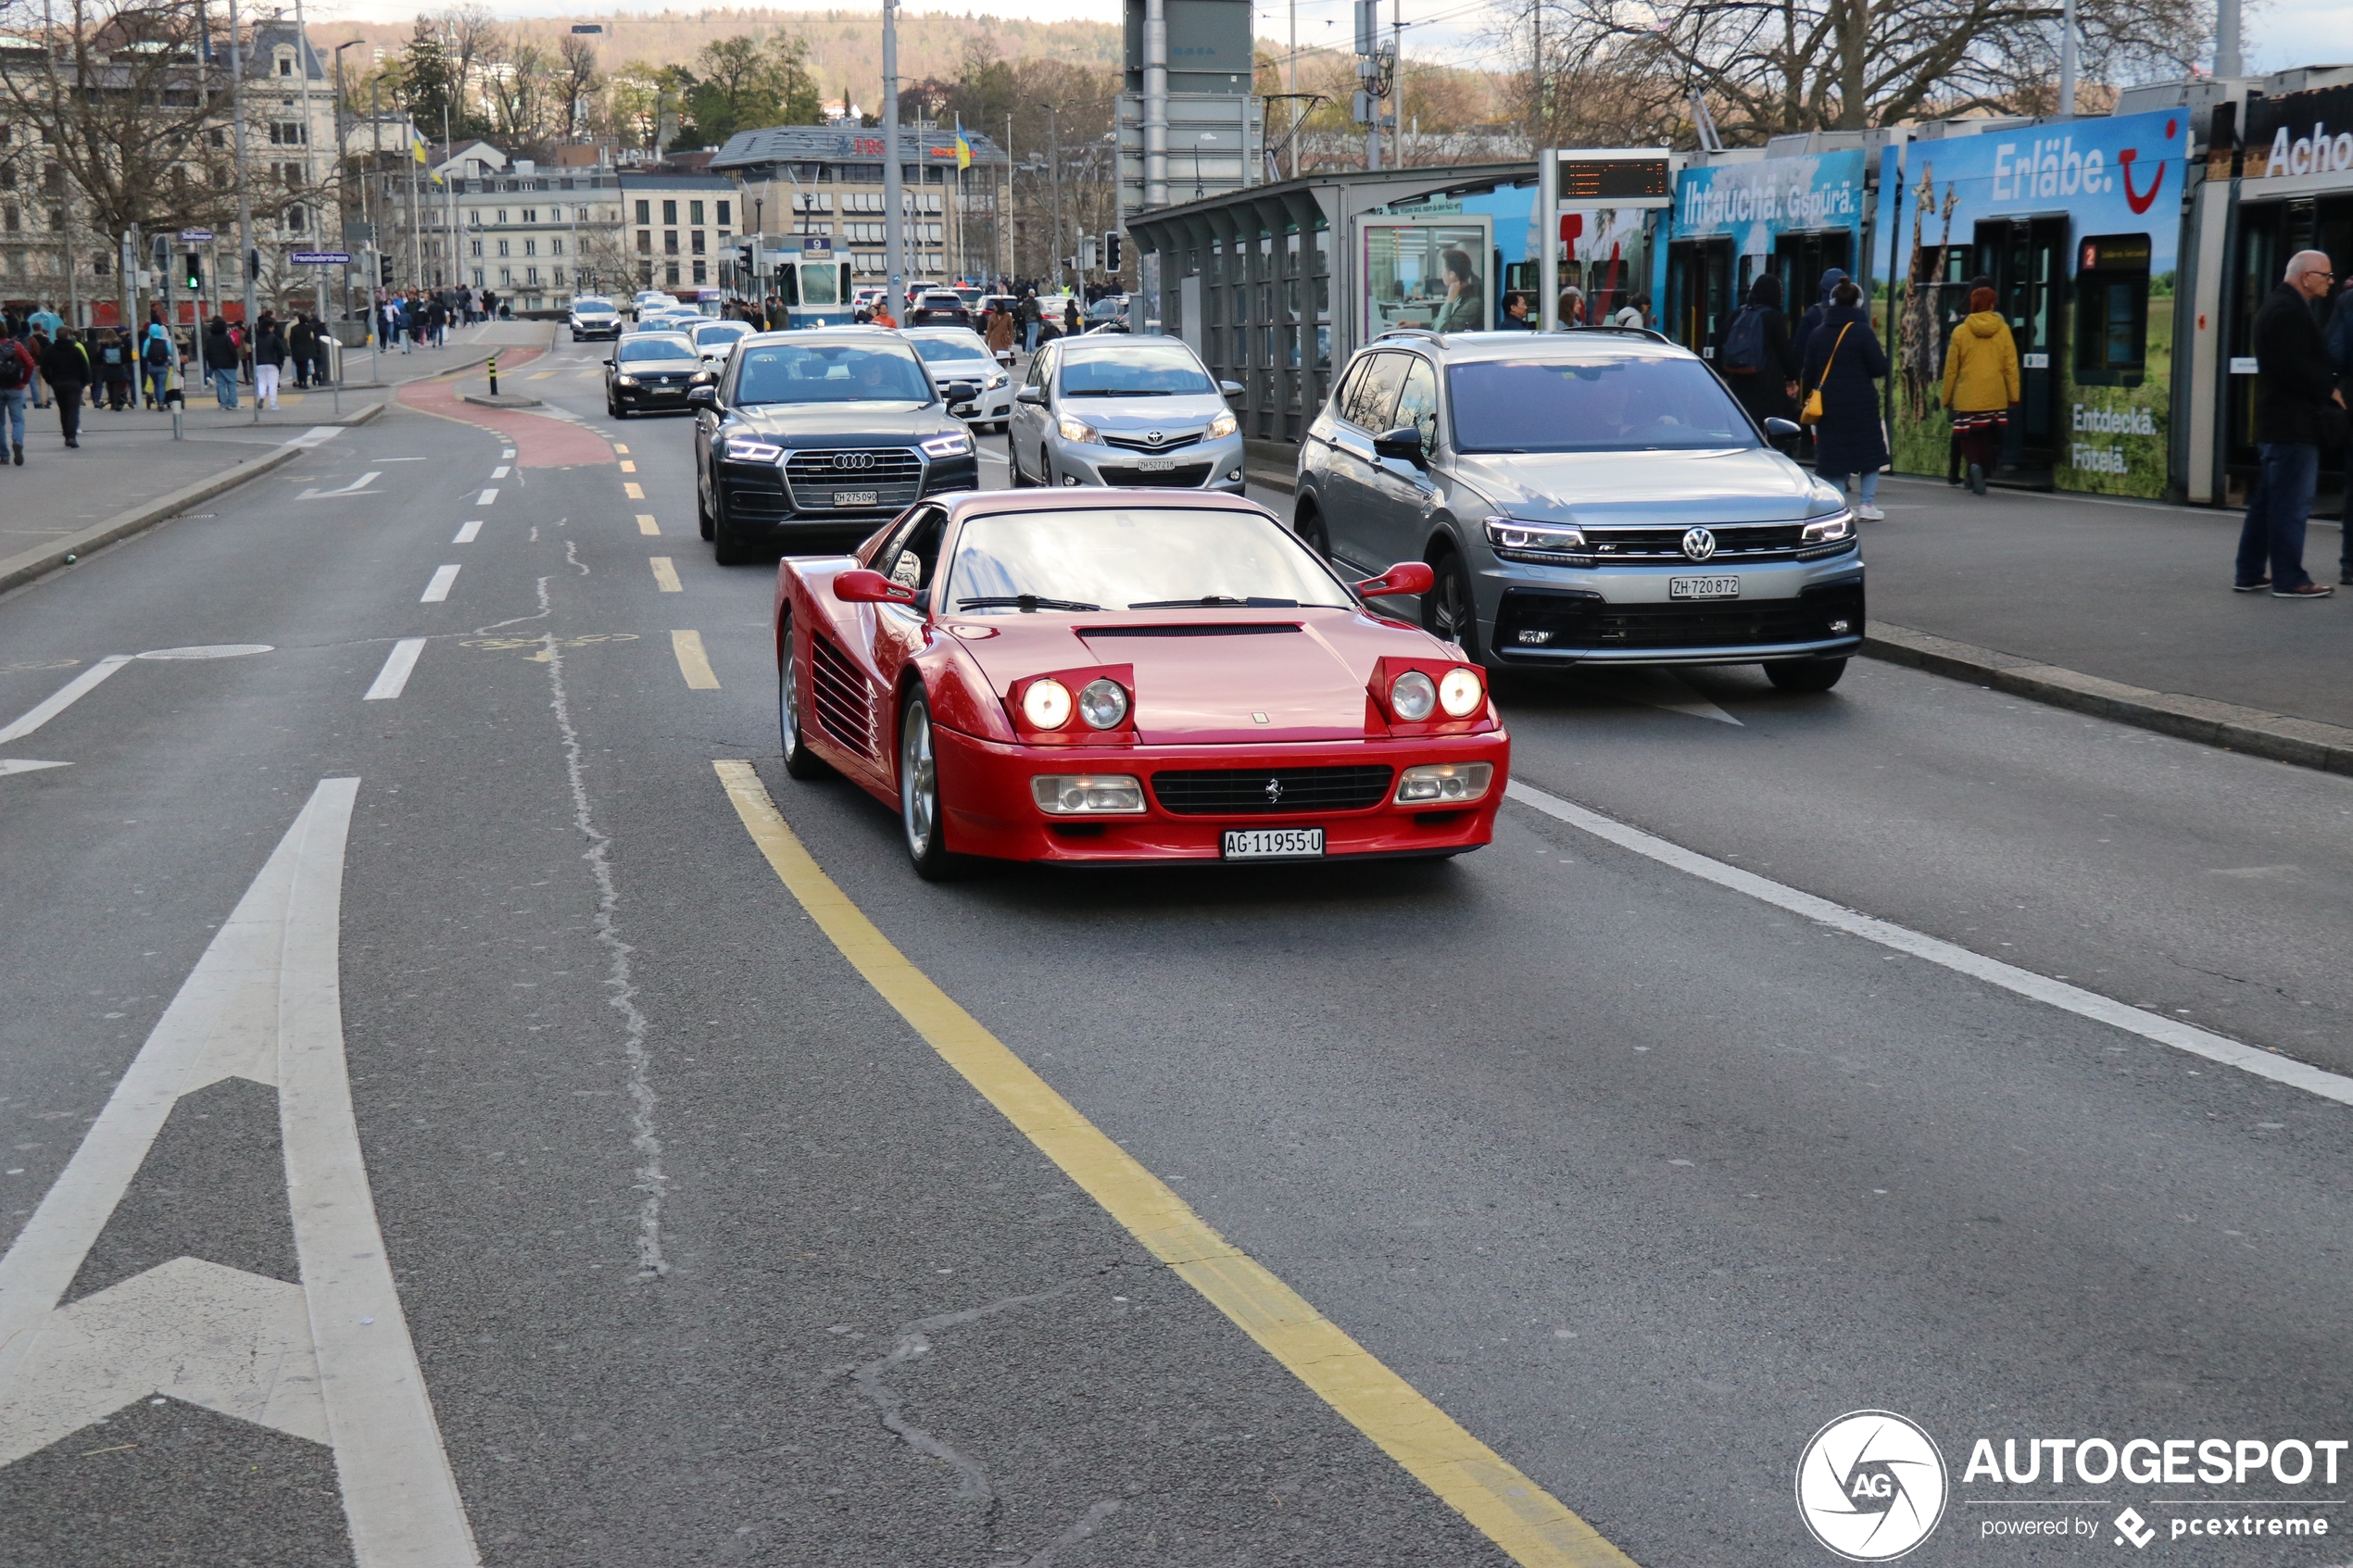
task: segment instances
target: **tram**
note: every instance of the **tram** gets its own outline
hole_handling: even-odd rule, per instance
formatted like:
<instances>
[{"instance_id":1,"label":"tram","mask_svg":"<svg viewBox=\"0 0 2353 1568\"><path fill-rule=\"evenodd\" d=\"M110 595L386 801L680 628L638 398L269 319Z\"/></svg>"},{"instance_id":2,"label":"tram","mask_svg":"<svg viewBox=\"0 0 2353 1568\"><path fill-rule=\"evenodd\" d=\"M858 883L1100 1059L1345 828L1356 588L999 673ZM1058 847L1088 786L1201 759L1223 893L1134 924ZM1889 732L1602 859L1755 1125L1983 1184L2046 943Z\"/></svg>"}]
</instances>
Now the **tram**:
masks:
<instances>
[{"instance_id":1,"label":"tram","mask_svg":"<svg viewBox=\"0 0 2353 1568\"><path fill-rule=\"evenodd\" d=\"M813 235L754 235L741 240L728 282L730 298L758 307L773 293L786 308L789 324L794 329L850 324L852 320L852 263L848 254L835 250L831 237Z\"/></svg>"}]
</instances>

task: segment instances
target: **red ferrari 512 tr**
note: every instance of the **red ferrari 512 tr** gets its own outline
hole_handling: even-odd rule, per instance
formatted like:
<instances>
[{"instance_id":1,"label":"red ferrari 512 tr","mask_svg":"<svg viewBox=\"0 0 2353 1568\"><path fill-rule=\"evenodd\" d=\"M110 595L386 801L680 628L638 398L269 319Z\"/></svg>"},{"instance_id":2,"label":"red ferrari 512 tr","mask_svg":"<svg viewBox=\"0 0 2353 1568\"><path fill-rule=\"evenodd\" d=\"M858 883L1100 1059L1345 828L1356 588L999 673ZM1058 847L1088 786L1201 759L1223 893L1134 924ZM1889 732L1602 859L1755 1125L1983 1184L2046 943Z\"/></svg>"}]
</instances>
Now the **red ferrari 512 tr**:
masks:
<instances>
[{"instance_id":1,"label":"red ferrari 512 tr","mask_svg":"<svg viewBox=\"0 0 2353 1568\"><path fill-rule=\"evenodd\" d=\"M846 558L788 558L780 564L775 615L783 759L797 780L838 771L900 811L907 849L919 874L935 879L965 856L1088 865L1449 856L1488 844L1505 781L1510 744L1478 667L1454 646L1367 608L1365 598L1427 592L1431 570L1415 561L1352 587L1258 505L1214 493L1076 489L962 494L916 505Z\"/></svg>"}]
</instances>

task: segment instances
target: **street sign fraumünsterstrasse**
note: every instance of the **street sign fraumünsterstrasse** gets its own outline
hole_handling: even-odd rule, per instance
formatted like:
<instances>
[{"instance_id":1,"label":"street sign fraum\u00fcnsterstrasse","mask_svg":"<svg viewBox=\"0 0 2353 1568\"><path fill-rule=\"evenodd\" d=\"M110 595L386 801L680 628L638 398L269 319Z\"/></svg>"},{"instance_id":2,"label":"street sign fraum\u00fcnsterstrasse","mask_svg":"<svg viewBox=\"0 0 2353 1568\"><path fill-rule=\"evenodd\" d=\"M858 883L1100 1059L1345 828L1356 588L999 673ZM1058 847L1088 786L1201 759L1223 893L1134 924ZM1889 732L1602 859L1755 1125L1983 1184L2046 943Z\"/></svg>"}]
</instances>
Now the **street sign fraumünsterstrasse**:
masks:
<instances>
[{"instance_id":1,"label":"street sign fraum\u00fcnsterstrasse","mask_svg":"<svg viewBox=\"0 0 2353 1568\"><path fill-rule=\"evenodd\" d=\"M296 251L292 253L289 259L296 265L325 266L348 264L351 258L350 254L343 251Z\"/></svg>"},{"instance_id":2,"label":"street sign fraum\u00fcnsterstrasse","mask_svg":"<svg viewBox=\"0 0 2353 1568\"><path fill-rule=\"evenodd\" d=\"M179 231L178 239L183 243L204 243L212 241L215 237L213 230L199 228L191 228Z\"/></svg>"}]
</instances>

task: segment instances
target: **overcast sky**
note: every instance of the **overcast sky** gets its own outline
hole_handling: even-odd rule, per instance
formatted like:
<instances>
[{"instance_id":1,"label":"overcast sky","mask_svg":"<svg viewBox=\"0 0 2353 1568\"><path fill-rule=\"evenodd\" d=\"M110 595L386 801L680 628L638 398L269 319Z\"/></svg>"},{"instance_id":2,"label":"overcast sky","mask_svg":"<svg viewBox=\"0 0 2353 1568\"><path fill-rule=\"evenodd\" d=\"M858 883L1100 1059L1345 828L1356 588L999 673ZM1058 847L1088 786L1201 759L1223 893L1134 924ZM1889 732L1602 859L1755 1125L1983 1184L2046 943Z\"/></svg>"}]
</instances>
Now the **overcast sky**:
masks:
<instances>
[{"instance_id":1,"label":"overcast sky","mask_svg":"<svg viewBox=\"0 0 2353 1568\"><path fill-rule=\"evenodd\" d=\"M2248 8L2248 69L2267 72L2294 65L2353 62L2353 6L2341 0L2269 0ZM1491 0L1402 0L1406 52L1472 66L1504 67L1510 61L1486 31L1489 18L1501 9ZM1302 46L1352 47L1352 0L1297 0L1298 38ZM306 7L310 18L403 21L427 7L412 0L321 0ZM1019 14L1038 20L1087 19L1115 20L1120 13L1112 0L1020 0ZM494 13L513 17L577 15L587 8L575 0L491 0ZM1258 0L1255 31L1261 39L1279 43L1289 38L1293 8L1288 0ZM598 11L655 13L686 9L675 0L642 0L636 4L598 5ZM988 6L936 0L906 0L906 11L986 12ZM880 12L880 0L828 0L828 10ZM1400 0L1383 0L1384 21L1399 8Z\"/></svg>"}]
</instances>

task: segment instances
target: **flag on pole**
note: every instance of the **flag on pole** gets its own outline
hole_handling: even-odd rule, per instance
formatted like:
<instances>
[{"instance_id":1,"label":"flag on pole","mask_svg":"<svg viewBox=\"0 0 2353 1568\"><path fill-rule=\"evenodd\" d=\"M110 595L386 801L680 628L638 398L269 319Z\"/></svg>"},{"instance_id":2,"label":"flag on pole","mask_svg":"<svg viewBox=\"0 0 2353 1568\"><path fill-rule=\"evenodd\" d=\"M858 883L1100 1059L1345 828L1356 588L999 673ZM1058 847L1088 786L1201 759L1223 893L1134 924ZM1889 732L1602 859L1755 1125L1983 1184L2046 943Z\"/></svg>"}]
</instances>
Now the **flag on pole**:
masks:
<instances>
[{"instance_id":1,"label":"flag on pole","mask_svg":"<svg viewBox=\"0 0 2353 1568\"><path fill-rule=\"evenodd\" d=\"M954 142L957 167L960 171L970 169L973 161L972 150L961 129L961 122L959 118Z\"/></svg>"}]
</instances>

